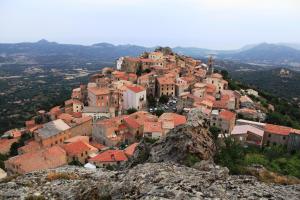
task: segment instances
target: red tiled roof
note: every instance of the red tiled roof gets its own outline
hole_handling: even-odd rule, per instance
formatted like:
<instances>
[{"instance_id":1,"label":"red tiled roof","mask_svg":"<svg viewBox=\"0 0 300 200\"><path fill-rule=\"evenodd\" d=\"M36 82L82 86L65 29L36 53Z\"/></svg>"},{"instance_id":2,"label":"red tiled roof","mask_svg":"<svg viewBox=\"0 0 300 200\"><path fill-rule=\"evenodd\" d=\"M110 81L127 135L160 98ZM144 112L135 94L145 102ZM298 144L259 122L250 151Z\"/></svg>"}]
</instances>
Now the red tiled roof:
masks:
<instances>
[{"instance_id":1,"label":"red tiled roof","mask_svg":"<svg viewBox=\"0 0 300 200\"><path fill-rule=\"evenodd\" d=\"M174 126L179 126L177 125L185 124L186 122L186 118L185 116L174 113L164 113L159 117L159 121L163 121L167 120L168 121L170 120L174 122Z\"/></svg>"},{"instance_id":2,"label":"red tiled roof","mask_svg":"<svg viewBox=\"0 0 300 200\"><path fill-rule=\"evenodd\" d=\"M58 115L58 119L62 119L64 122L69 123L73 120L73 119L72 115L65 113L61 113L63 114Z\"/></svg>"},{"instance_id":3,"label":"red tiled roof","mask_svg":"<svg viewBox=\"0 0 300 200\"><path fill-rule=\"evenodd\" d=\"M105 95L110 93L108 92L110 92L108 88L104 88L90 87L92 88L88 88L89 92L90 92L97 96L98 95Z\"/></svg>"},{"instance_id":4,"label":"red tiled roof","mask_svg":"<svg viewBox=\"0 0 300 200\"><path fill-rule=\"evenodd\" d=\"M293 129L289 127L282 126L270 124L266 124L265 128L265 132L281 135L289 135L289 133L291 133Z\"/></svg>"},{"instance_id":5,"label":"red tiled roof","mask_svg":"<svg viewBox=\"0 0 300 200\"><path fill-rule=\"evenodd\" d=\"M125 154L124 151L120 150L108 150L104 152L99 154L96 156L90 159L89 160L89 161L102 162L112 162L123 161L127 161L128 159Z\"/></svg>"},{"instance_id":6,"label":"red tiled roof","mask_svg":"<svg viewBox=\"0 0 300 200\"><path fill-rule=\"evenodd\" d=\"M27 153L10 158L7 162L7 163L12 164L19 166L20 171L21 173L25 173L37 170L41 170L45 169L54 168L67 164L67 160L66 153L61 147L57 146L55 146L39 151Z\"/></svg>"},{"instance_id":7,"label":"red tiled roof","mask_svg":"<svg viewBox=\"0 0 300 200\"><path fill-rule=\"evenodd\" d=\"M52 108L51 108L49 112L51 113L49 114L56 115L57 115L61 113L60 106L56 106Z\"/></svg>"},{"instance_id":8,"label":"red tiled roof","mask_svg":"<svg viewBox=\"0 0 300 200\"><path fill-rule=\"evenodd\" d=\"M142 61L140 62L145 62L150 63L157 62L153 59L145 58L139 59Z\"/></svg>"},{"instance_id":9,"label":"red tiled roof","mask_svg":"<svg viewBox=\"0 0 300 200\"><path fill-rule=\"evenodd\" d=\"M166 84L170 85L175 84L174 80L171 78L164 77L160 77L158 78L157 79L158 83L161 85L166 85Z\"/></svg>"},{"instance_id":10,"label":"red tiled roof","mask_svg":"<svg viewBox=\"0 0 300 200\"><path fill-rule=\"evenodd\" d=\"M124 151L127 156L129 157L133 155L135 151L137 146L138 146L139 143L134 143L130 145L124 150Z\"/></svg>"},{"instance_id":11,"label":"red tiled roof","mask_svg":"<svg viewBox=\"0 0 300 200\"><path fill-rule=\"evenodd\" d=\"M126 57L125 56L124 61L139 62L140 60L140 58L130 57Z\"/></svg>"},{"instance_id":12,"label":"red tiled roof","mask_svg":"<svg viewBox=\"0 0 300 200\"><path fill-rule=\"evenodd\" d=\"M89 144L96 148L100 150L102 150L108 147L105 146L105 145L98 143L94 141Z\"/></svg>"},{"instance_id":13,"label":"red tiled roof","mask_svg":"<svg viewBox=\"0 0 300 200\"><path fill-rule=\"evenodd\" d=\"M66 144L62 146L67 153L67 155L71 156L78 155L85 152L90 150L89 146L84 142L80 140L79 141L71 143Z\"/></svg>"},{"instance_id":14,"label":"red tiled roof","mask_svg":"<svg viewBox=\"0 0 300 200\"><path fill-rule=\"evenodd\" d=\"M65 103L65 106L72 105L73 103L73 99L68 99L70 100L67 100L63 103Z\"/></svg>"},{"instance_id":15,"label":"red tiled roof","mask_svg":"<svg viewBox=\"0 0 300 200\"><path fill-rule=\"evenodd\" d=\"M140 127L140 126L137 122L137 121L130 117L126 117L128 118L124 118L125 123L131 128L136 129Z\"/></svg>"},{"instance_id":16,"label":"red tiled roof","mask_svg":"<svg viewBox=\"0 0 300 200\"><path fill-rule=\"evenodd\" d=\"M18 151L21 151L23 153L27 153L36 151L40 149L41 149L41 145L37 142L35 141L30 141L29 143L24 146L23 146L19 148L18 147Z\"/></svg>"},{"instance_id":17,"label":"red tiled roof","mask_svg":"<svg viewBox=\"0 0 300 200\"><path fill-rule=\"evenodd\" d=\"M127 129L126 125L122 124L120 124L118 128L119 130L123 130Z\"/></svg>"},{"instance_id":18,"label":"red tiled roof","mask_svg":"<svg viewBox=\"0 0 300 200\"><path fill-rule=\"evenodd\" d=\"M144 132L150 133L155 132L162 132L161 122L145 122L144 125Z\"/></svg>"},{"instance_id":19,"label":"red tiled roof","mask_svg":"<svg viewBox=\"0 0 300 200\"><path fill-rule=\"evenodd\" d=\"M146 89L143 87L138 85L134 85L132 86L127 86L128 89L136 93L138 93L143 91Z\"/></svg>"},{"instance_id":20,"label":"red tiled roof","mask_svg":"<svg viewBox=\"0 0 300 200\"><path fill-rule=\"evenodd\" d=\"M224 100L219 100L221 101L216 101L213 103L213 107L215 108L222 109L226 109L228 104L228 101Z\"/></svg>"},{"instance_id":21,"label":"red tiled roof","mask_svg":"<svg viewBox=\"0 0 300 200\"><path fill-rule=\"evenodd\" d=\"M82 117L82 113L78 112L74 112L73 114L72 112L72 116L75 118L81 118Z\"/></svg>"},{"instance_id":22,"label":"red tiled roof","mask_svg":"<svg viewBox=\"0 0 300 200\"><path fill-rule=\"evenodd\" d=\"M221 118L228 121L233 120L235 119L236 115L236 114L227 110L222 110L219 115L220 117Z\"/></svg>"},{"instance_id":23,"label":"red tiled roof","mask_svg":"<svg viewBox=\"0 0 300 200\"><path fill-rule=\"evenodd\" d=\"M0 152L1 154L5 154L9 153L10 149L10 148L13 143L18 141L18 139L0 139Z\"/></svg>"},{"instance_id":24,"label":"red tiled roof","mask_svg":"<svg viewBox=\"0 0 300 200\"><path fill-rule=\"evenodd\" d=\"M211 75L212 78L216 78L220 79L223 78L221 74L215 73Z\"/></svg>"}]
</instances>

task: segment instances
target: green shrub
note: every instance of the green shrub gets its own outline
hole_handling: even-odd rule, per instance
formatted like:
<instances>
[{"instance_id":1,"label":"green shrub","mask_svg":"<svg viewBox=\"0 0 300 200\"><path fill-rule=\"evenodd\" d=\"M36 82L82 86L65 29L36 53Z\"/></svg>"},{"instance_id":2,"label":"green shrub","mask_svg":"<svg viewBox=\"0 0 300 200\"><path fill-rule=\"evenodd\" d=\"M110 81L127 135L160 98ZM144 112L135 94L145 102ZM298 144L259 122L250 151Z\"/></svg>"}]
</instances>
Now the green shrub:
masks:
<instances>
[{"instance_id":1,"label":"green shrub","mask_svg":"<svg viewBox=\"0 0 300 200\"><path fill-rule=\"evenodd\" d=\"M251 153L246 155L244 160L245 164L251 166L249 165L257 164L261 165L266 166L268 165L268 161L265 157L264 155L256 153Z\"/></svg>"},{"instance_id":2,"label":"green shrub","mask_svg":"<svg viewBox=\"0 0 300 200\"><path fill-rule=\"evenodd\" d=\"M192 154L188 154L184 162L184 164L190 167L194 165L196 163L200 161L200 160L196 155Z\"/></svg>"}]
</instances>

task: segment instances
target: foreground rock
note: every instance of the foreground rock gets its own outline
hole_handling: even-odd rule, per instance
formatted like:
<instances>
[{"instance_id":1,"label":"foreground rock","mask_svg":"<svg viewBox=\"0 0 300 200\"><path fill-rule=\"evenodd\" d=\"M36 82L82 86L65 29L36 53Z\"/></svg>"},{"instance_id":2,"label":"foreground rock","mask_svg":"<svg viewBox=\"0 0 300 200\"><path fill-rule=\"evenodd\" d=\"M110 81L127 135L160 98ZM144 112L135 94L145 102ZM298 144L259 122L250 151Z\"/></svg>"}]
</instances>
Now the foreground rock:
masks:
<instances>
[{"instance_id":1,"label":"foreground rock","mask_svg":"<svg viewBox=\"0 0 300 200\"><path fill-rule=\"evenodd\" d=\"M24 176L20 176L5 183L0 183L0 199L24 199L30 197L38 196L42 199L68 199L72 200L95 199L214 199L212 198L224 199L300 199L300 185L286 186L274 185L272 184L268 185L257 181L256 178L248 176L229 176L227 168L223 168L211 165L207 168L202 166L200 170L170 163L146 163L125 171L109 171L102 169L98 169L93 171L82 168L72 167L67 167L28 174Z\"/></svg>"},{"instance_id":2,"label":"foreground rock","mask_svg":"<svg viewBox=\"0 0 300 200\"><path fill-rule=\"evenodd\" d=\"M207 160L212 158L215 152L215 146L210 134L206 129L202 128L187 125L183 126L180 126L174 129L165 137L158 141L152 145L148 162L163 162L170 161L182 164L186 164L185 163L189 157L194 157L199 160Z\"/></svg>"},{"instance_id":3,"label":"foreground rock","mask_svg":"<svg viewBox=\"0 0 300 200\"><path fill-rule=\"evenodd\" d=\"M164 137L157 141L153 144L142 141L137 148L135 153L133 157L126 163L125 168L129 168L141 163L150 162L172 162L191 166L195 161L207 160L211 160L215 154L216 148L213 140L207 126L206 122L201 115L201 111L197 109L194 109L189 112L187 123L184 125L179 126L173 129Z\"/></svg>"}]
</instances>

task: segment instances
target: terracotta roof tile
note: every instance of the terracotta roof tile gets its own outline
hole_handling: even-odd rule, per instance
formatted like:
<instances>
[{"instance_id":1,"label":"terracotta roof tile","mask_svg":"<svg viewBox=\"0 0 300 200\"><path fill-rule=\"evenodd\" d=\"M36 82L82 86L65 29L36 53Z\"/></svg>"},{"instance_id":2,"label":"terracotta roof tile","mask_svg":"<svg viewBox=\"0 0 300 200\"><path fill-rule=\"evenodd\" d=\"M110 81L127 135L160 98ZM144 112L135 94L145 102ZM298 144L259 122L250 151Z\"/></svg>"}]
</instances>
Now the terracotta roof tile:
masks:
<instances>
[{"instance_id":1,"label":"terracotta roof tile","mask_svg":"<svg viewBox=\"0 0 300 200\"><path fill-rule=\"evenodd\" d=\"M145 88L141 86L137 85L133 85L131 86L127 86L128 89L136 93L139 93L145 91Z\"/></svg>"},{"instance_id":2,"label":"terracotta roof tile","mask_svg":"<svg viewBox=\"0 0 300 200\"><path fill-rule=\"evenodd\" d=\"M162 132L162 129L161 122L145 122L144 125L144 132L148 133L155 132Z\"/></svg>"},{"instance_id":3,"label":"terracotta roof tile","mask_svg":"<svg viewBox=\"0 0 300 200\"><path fill-rule=\"evenodd\" d=\"M63 148L67 153L67 155L72 156L78 155L85 152L90 150L89 146L84 142L80 140L78 141L66 144L62 146Z\"/></svg>"},{"instance_id":4,"label":"terracotta roof tile","mask_svg":"<svg viewBox=\"0 0 300 200\"><path fill-rule=\"evenodd\" d=\"M220 118L221 118L228 121L233 120L235 120L236 116L236 114L227 110L222 110L219 114Z\"/></svg>"},{"instance_id":5,"label":"terracotta roof tile","mask_svg":"<svg viewBox=\"0 0 300 200\"><path fill-rule=\"evenodd\" d=\"M136 149L136 147L137 147L139 143L134 143L130 145L124 150L124 153L129 157L131 157L134 153Z\"/></svg>"},{"instance_id":6,"label":"terracotta roof tile","mask_svg":"<svg viewBox=\"0 0 300 200\"><path fill-rule=\"evenodd\" d=\"M124 151L120 150L107 150L90 159L89 160L89 161L102 162L115 162L122 161L126 161L129 159L126 156Z\"/></svg>"},{"instance_id":7,"label":"terracotta roof tile","mask_svg":"<svg viewBox=\"0 0 300 200\"><path fill-rule=\"evenodd\" d=\"M291 133L293 129L289 127L282 126L270 124L266 124L265 128L265 132L281 135L289 135L289 133Z\"/></svg>"},{"instance_id":8,"label":"terracotta roof tile","mask_svg":"<svg viewBox=\"0 0 300 200\"><path fill-rule=\"evenodd\" d=\"M164 113L159 117L159 121L163 121L168 120L166 121L170 120L174 122L174 126L179 126L177 125L185 124L186 122L186 118L185 116L174 113Z\"/></svg>"}]
</instances>

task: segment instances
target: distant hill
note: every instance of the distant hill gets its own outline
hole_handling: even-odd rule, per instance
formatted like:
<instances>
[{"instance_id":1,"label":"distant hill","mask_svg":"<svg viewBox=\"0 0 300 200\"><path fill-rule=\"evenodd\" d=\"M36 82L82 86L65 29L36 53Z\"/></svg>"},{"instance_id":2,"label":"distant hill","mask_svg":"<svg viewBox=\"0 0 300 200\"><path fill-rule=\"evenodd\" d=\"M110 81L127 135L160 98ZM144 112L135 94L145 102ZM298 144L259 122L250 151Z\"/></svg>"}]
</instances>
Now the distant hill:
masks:
<instances>
[{"instance_id":1,"label":"distant hill","mask_svg":"<svg viewBox=\"0 0 300 200\"><path fill-rule=\"evenodd\" d=\"M108 43L99 43L88 46L86 45L61 44L54 42L50 42L44 39L34 43L0 44L0 63L25 64L59 65L63 66L67 64L70 65L75 64L95 63L108 64L112 65L116 59L122 56L137 56L146 51L152 51L157 47L146 47L134 45L115 45ZM300 50L289 47L288 44L271 44L264 43L256 45L257 44L247 45L240 49L232 50L212 50L203 48L191 47L176 47L172 50L177 53L191 56L197 58L205 58L209 55L214 55L218 59L224 59L237 61L247 63L263 64L286 67L300 71Z\"/></svg>"},{"instance_id":2,"label":"distant hill","mask_svg":"<svg viewBox=\"0 0 300 200\"><path fill-rule=\"evenodd\" d=\"M288 98L293 98L295 97L300 98L300 72L296 72L288 69L279 68L275 69L258 71L235 71L230 73L234 78L251 85L262 89L268 91L273 94L280 97L281 96Z\"/></svg>"},{"instance_id":3,"label":"distant hill","mask_svg":"<svg viewBox=\"0 0 300 200\"><path fill-rule=\"evenodd\" d=\"M300 43L278 43L278 45L282 45L285 46L299 50L300 50Z\"/></svg>"},{"instance_id":4,"label":"distant hill","mask_svg":"<svg viewBox=\"0 0 300 200\"><path fill-rule=\"evenodd\" d=\"M253 47L237 53L228 54L224 55L225 54L221 55L220 54L221 58L231 59L229 60L235 60L252 63L271 64L277 64L290 66L297 66L297 63L298 64L300 68L300 51L293 48L282 45L280 45L263 43Z\"/></svg>"},{"instance_id":5,"label":"distant hill","mask_svg":"<svg viewBox=\"0 0 300 200\"><path fill-rule=\"evenodd\" d=\"M41 40L35 43L28 43L6 44L0 44L0 61L5 60L13 61L13 63L30 64L41 64L45 65L49 64L56 65L62 65L77 63L81 64L97 62L98 63L103 63L112 64L119 57L128 55L133 56L137 56L146 51L154 50L152 48L148 48L140 46L130 45L114 45L107 43L102 43L96 44L89 46L79 45L65 44L61 44L54 42L49 42L46 40Z\"/></svg>"}]
</instances>

